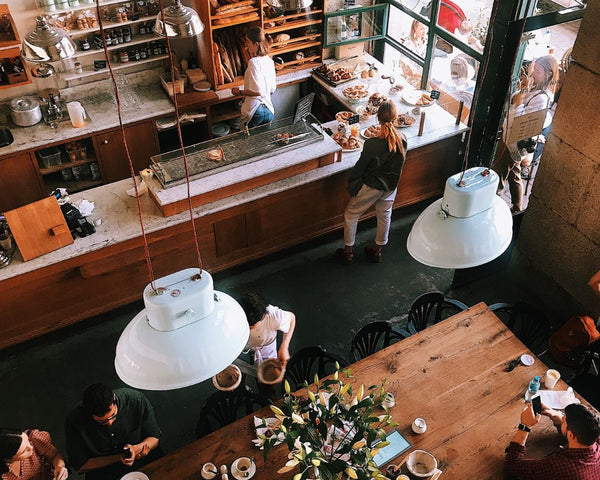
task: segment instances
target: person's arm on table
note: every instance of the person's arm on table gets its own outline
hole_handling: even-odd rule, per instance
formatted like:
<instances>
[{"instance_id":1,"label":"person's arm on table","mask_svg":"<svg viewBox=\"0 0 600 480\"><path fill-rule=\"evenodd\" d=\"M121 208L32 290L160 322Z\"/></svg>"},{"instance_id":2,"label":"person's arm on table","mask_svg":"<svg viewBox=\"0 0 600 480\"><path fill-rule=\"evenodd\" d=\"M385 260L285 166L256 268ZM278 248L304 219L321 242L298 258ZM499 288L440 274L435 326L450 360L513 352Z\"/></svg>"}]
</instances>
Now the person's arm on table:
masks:
<instances>
[{"instance_id":1,"label":"person's arm on table","mask_svg":"<svg viewBox=\"0 0 600 480\"><path fill-rule=\"evenodd\" d=\"M540 469L544 464L544 460L524 459L526 450L525 445L531 428L537 424L541 416L540 414L534 415L531 403L525 407L521 414L521 423L520 428L516 431L510 444L506 449L505 466L505 471L510 475L518 479L529 479L534 480L540 474Z\"/></svg>"},{"instance_id":2,"label":"person's arm on table","mask_svg":"<svg viewBox=\"0 0 600 480\"><path fill-rule=\"evenodd\" d=\"M139 443L134 445L126 444L124 448L128 448L133 454L130 458L121 458L121 461L123 464L131 466L136 459L142 458L148 455L148 453L157 447L159 443L159 439L155 437L147 437Z\"/></svg>"}]
</instances>

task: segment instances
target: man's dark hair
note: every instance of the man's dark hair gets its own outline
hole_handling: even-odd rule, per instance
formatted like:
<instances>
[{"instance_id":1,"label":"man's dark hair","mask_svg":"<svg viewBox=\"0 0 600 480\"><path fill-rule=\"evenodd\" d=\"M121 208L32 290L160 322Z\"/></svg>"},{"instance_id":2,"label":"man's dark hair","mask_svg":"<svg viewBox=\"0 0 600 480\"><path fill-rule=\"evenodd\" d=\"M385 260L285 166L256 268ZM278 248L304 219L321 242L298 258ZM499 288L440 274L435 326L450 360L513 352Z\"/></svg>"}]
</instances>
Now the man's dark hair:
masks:
<instances>
[{"instance_id":1,"label":"man's dark hair","mask_svg":"<svg viewBox=\"0 0 600 480\"><path fill-rule=\"evenodd\" d=\"M266 312L266 309L269 304L261 295L255 292L248 292L240 298L239 302L247 317L247 320L250 326L255 324L260 321Z\"/></svg>"},{"instance_id":2,"label":"man's dark hair","mask_svg":"<svg viewBox=\"0 0 600 480\"><path fill-rule=\"evenodd\" d=\"M83 394L82 404L85 410L92 415L100 417L104 416L110 409L111 405L115 403L115 397L111 388L103 384L97 383L86 388Z\"/></svg>"},{"instance_id":3,"label":"man's dark hair","mask_svg":"<svg viewBox=\"0 0 600 480\"><path fill-rule=\"evenodd\" d=\"M566 422L567 426L567 430L571 431L579 443L590 446L594 444L600 438L600 417L592 410L580 404L570 404L565 409Z\"/></svg>"}]
</instances>

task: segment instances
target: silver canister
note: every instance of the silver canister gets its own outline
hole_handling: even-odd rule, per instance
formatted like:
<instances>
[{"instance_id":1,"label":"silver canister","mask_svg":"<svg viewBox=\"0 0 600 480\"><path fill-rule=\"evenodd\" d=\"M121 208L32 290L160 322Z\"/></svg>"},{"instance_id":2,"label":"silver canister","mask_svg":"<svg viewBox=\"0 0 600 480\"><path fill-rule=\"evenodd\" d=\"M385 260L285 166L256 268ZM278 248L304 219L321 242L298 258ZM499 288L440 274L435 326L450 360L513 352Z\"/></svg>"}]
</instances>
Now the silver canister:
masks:
<instances>
[{"instance_id":1,"label":"silver canister","mask_svg":"<svg viewBox=\"0 0 600 480\"><path fill-rule=\"evenodd\" d=\"M42 115L39 103L34 97L19 97L11 100L9 104L12 120L16 125L25 127L35 125L42 119Z\"/></svg>"}]
</instances>

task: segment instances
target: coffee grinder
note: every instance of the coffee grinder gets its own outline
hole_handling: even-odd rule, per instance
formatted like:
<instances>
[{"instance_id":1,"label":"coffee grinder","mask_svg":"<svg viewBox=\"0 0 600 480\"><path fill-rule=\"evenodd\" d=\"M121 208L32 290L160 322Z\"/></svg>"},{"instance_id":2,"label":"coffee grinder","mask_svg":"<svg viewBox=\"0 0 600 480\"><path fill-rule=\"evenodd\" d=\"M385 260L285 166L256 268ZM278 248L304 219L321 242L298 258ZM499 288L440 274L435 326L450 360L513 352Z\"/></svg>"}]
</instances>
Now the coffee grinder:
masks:
<instances>
[{"instance_id":1,"label":"coffee grinder","mask_svg":"<svg viewBox=\"0 0 600 480\"><path fill-rule=\"evenodd\" d=\"M41 104L42 115L46 123L55 129L58 122L63 119L65 110L64 102L61 102L60 93L58 86L58 80L55 69L50 63L41 63L33 67L31 71Z\"/></svg>"}]
</instances>

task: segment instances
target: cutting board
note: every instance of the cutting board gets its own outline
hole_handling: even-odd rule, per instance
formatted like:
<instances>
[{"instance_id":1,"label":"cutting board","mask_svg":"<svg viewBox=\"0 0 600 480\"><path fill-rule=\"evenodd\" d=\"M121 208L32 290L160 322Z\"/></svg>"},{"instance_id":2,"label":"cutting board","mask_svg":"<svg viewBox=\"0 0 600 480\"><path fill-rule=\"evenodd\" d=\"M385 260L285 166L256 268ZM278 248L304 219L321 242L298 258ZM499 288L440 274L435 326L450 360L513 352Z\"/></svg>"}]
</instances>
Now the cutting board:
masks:
<instances>
[{"instance_id":1,"label":"cutting board","mask_svg":"<svg viewBox=\"0 0 600 480\"><path fill-rule=\"evenodd\" d=\"M4 213L24 262L73 243L73 239L61 210L55 197L49 197L44 199Z\"/></svg>"}]
</instances>

